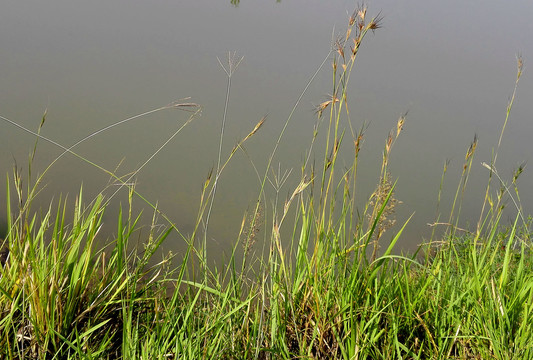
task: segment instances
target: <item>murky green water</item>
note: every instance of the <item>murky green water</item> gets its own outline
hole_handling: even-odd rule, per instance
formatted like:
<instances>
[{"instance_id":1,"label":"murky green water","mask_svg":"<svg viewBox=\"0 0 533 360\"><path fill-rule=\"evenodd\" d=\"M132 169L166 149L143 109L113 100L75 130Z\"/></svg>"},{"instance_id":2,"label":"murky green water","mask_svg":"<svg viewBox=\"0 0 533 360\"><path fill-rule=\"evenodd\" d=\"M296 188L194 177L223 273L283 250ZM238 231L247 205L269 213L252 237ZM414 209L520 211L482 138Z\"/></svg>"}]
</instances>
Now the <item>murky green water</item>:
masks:
<instances>
[{"instance_id":1,"label":"murky green water","mask_svg":"<svg viewBox=\"0 0 533 360\"><path fill-rule=\"evenodd\" d=\"M67 147L99 128L186 97L203 106L202 116L190 124L135 177L138 191L157 205L188 234L195 222L202 183L216 162L227 79L216 58L224 59L230 50L245 58L233 77L224 146L225 155L265 115L269 116L262 130L245 145L249 158L241 152L231 162L220 181L211 220L209 237L212 254L228 252L241 223L243 212L255 203L259 186L251 160L261 172L294 103L330 49L332 35L342 32L349 14L357 5L351 1L241 1L237 8L228 1L101 1L79 2L53 0L4 2L0 14L0 114L35 131L46 108L49 112L42 134ZM532 2L463 1L441 2L376 0L368 3L369 14L382 13L384 27L365 40L351 85L350 109L355 127L369 123L361 156L360 180L361 200L372 190L379 174L382 145L388 133L402 113L409 111L405 130L395 146L391 167L392 175L398 178L397 198L404 202L396 211L399 223L416 213L399 247L411 248L431 232L426 224L434 220L440 177L446 159L450 160L441 211L448 214L467 148L476 133L480 142L463 210L464 226L477 220L488 173L479 163L488 162L498 139L515 78L516 53L522 52L526 66L498 160L500 174L509 180L516 165L532 159L533 80L528 65L533 56ZM120 175L136 170L187 118L189 112L165 111L126 123L93 138L76 148L78 153L112 170L120 163ZM331 88L329 62L303 97L288 128L275 161L284 169L295 169L289 183L298 181L299 168L317 120L312 107L325 99ZM40 200L44 205L61 193L74 197L83 182L88 199L108 184L109 176L71 156L64 156L48 173ZM15 158L24 175L34 137L5 122L0 123L0 175L11 171ZM62 152L56 146L40 141L35 168L40 170ZM519 183L525 211L531 212L533 179L527 167ZM113 233L117 200L105 218L108 233ZM176 238L167 245L178 252L184 244ZM125 202L124 192L116 199ZM0 192L5 197L4 185Z\"/></svg>"}]
</instances>

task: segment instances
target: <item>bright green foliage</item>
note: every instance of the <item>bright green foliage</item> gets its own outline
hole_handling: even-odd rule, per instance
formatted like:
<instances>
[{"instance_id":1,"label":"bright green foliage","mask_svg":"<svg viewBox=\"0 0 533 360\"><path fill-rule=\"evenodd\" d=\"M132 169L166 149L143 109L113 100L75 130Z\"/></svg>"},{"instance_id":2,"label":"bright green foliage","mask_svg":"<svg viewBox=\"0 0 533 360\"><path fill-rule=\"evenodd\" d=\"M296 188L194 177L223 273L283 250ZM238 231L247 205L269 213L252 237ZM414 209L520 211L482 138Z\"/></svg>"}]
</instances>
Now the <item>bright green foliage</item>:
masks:
<instances>
[{"instance_id":1,"label":"bright green foliage","mask_svg":"<svg viewBox=\"0 0 533 360\"><path fill-rule=\"evenodd\" d=\"M351 16L347 32L337 40L328 58L334 55L332 96L317 107L318 119L309 152L319 145L315 141L326 126L322 161L312 165L309 156L302 165L301 178L286 192L291 172L271 169L274 157L293 113L289 115L271 154L262 178L256 168L261 183L256 208L244 217L240 232L227 265L221 270L208 266L207 231L219 177L242 145L260 129L266 118L261 119L252 131L236 144L224 161L221 154L226 115L223 122L217 166L211 171L203 185L196 225L191 235L185 237L167 216L150 203L126 181L64 147L64 154L70 153L102 170L130 191L128 214L118 213L116 235L111 239L99 238L103 215L109 200L100 194L86 206L81 189L72 210L65 199L35 214L30 207L38 192L42 174L33 186L24 191L19 173L15 171L14 184L7 180L8 233L2 246L9 249L8 261L0 269L0 359L416 359L533 359L533 264L529 226L521 209L516 182L520 169L513 178L514 196L495 170L496 155L489 166L490 178L476 231L470 233L458 227L460 212L477 143L476 137L468 150L448 221L446 232L406 257L394 250L409 220L395 229L388 243L384 242L395 221L395 187L388 165L392 148L403 128L406 116L402 115L385 141L380 175L374 193L363 203L355 201L359 155L366 127L354 132L348 106L348 83L360 46L368 32L380 28L380 17L369 19L363 6ZM169 223L168 230L156 233L154 225L144 237L143 250L132 246L140 217L132 217L131 203L134 197L142 199ZM188 245L182 260L176 265L169 256L156 264L151 258L171 231L177 232ZM500 226L505 195L511 199L517 213L514 224ZM227 68L228 84L224 115L229 104L231 77L241 60L230 54ZM346 147L353 156L350 165L340 171L337 162ZM265 253L254 257L251 251L260 235L264 236ZM490 186L494 174L501 183L495 197ZM192 103L179 103L157 109L152 112L173 107L197 107ZM267 183L274 187L274 197L267 200ZM18 208L12 209L12 192L16 191ZM505 124L514 98L513 92ZM165 144L181 131L181 126ZM518 83L522 68L519 60ZM329 121L321 121L327 112Z\"/></svg>"}]
</instances>

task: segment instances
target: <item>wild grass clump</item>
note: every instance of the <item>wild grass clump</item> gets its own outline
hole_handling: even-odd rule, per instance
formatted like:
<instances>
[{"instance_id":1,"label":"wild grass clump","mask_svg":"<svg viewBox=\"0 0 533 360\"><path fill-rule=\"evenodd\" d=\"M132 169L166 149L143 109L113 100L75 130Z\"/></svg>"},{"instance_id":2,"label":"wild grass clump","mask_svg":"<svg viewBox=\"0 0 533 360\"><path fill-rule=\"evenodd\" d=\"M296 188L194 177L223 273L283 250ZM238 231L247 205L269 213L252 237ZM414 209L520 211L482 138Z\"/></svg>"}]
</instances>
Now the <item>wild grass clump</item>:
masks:
<instances>
[{"instance_id":1,"label":"wild grass clump","mask_svg":"<svg viewBox=\"0 0 533 360\"><path fill-rule=\"evenodd\" d=\"M395 195L396 181L389 168L390 154L405 125L407 114L402 114L385 140L381 170L374 191L364 203L356 202L358 163L366 127L356 132L350 120L348 82L365 35L380 28L381 16L370 18L364 5L351 15L347 31L338 37L326 59L333 57L333 84L330 97L316 107L318 117L307 158L302 165L299 179L293 182L292 170L273 169L276 152L295 110L290 114L278 138L262 176L256 167L260 185L256 206L244 218L229 261L223 268L209 267L207 245L210 219L220 177L236 152L263 127L264 117L224 157L222 152L232 77L241 60L231 53L224 68L228 81L217 164L208 174L202 188L196 225L191 235L183 235L169 217L135 191L133 176L182 130L181 126L133 175L123 178L92 163L129 192L127 213L119 212L115 235L106 246L98 246L103 214L111 196L99 195L85 204L82 190L76 198L73 211L64 199L35 214L31 209L43 176L38 177L35 185L24 190L17 170L13 181L7 180L8 231L3 246L7 255L0 271L0 359L279 359L533 359L533 259L530 248L530 222L522 211L516 180L524 168L519 168L508 186L496 171L497 149L489 166L489 180L478 224L474 230L459 228L460 211L477 145L476 137L468 149L449 219L442 221L439 213L433 225L446 227L442 236L432 238L409 257L393 251L409 219L402 221L388 243L386 236L396 221L395 208L400 204ZM157 232L152 225L141 250L133 246L140 218L132 216L131 201L138 196L154 208L154 220L161 216L170 223L166 231ZM172 230L179 233L187 246L179 265L167 257L156 263L152 256ZM504 205L510 198L516 215L513 224L501 224ZM353 161L348 168L339 166L340 152L348 147ZM264 243L266 255L255 257L253 249ZM76 155L73 148L96 133L67 148L60 145L64 152ZM323 154L313 149L324 135ZM502 132L505 128L514 98L513 93ZM182 107L197 109L194 103L181 103ZM497 191L493 191L494 176L499 182ZM517 83L523 68L519 59ZM185 125L198 114L194 112ZM312 155L322 160L312 162Z\"/></svg>"}]
</instances>

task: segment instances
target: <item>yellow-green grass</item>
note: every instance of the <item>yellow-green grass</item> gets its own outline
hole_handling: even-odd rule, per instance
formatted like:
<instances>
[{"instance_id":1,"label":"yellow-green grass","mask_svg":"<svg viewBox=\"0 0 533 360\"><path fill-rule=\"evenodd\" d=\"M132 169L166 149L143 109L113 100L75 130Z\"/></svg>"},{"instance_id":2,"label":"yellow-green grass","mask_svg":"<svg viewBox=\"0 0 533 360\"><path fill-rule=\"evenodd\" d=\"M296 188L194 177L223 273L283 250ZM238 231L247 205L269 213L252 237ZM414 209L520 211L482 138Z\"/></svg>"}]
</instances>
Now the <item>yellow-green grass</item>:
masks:
<instances>
[{"instance_id":1,"label":"yellow-green grass","mask_svg":"<svg viewBox=\"0 0 533 360\"><path fill-rule=\"evenodd\" d=\"M385 140L381 173L372 196L363 203L355 202L358 163L365 127L355 132L349 118L347 85L364 37L380 27L381 17L369 18L364 7L359 7L349 19L348 30L339 37L327 59L334 58L331 97L316 107L319 118L309 151L311 155L317 138L324 136L325 149L321 160L312 165L309 156L301 166L301 176L284 199L280 194L288 173L273 175L272 163L292 113L281 131L262 175L256 168L261 184L256 208L244 216L239 237L235 240L232 255L223 269L208 267L207 232L219 178L242 144L259 132L265 117L225 156L220 149L217 164L203 184L196 226L191 235L183 235L167 216L135 190L130 177L123 178L93 163L129 191L128 209L117 214L116 236L104 247L97 246L103 213L113 197L100 195L86 203L81 189L72 210L62 199L35 213L32 208L43 174L25 189L18 171L7 182L7 234L2 247L10 252L0 271L0 359L425 359L533 359L533 277L529 222L521 209L516 183L520 168L508 186L496 171L497 150L489 167L490 175L478 225L467 233L458 228L461 206L477 144L476 138L467 151L446 231L407 257L393 250L407 222L385 244L383 235L395 221L395 181L389 169L390 154L407 118L403 114ZM161 232L152 227L141 249L135 249L133 240L139 217L132 216L132 199L139 197L154 209L154 214L168 220L168 228ZM168 257L157 263L151 259L170 232L178 232L188 247L178 265ZM505 199L513 199L515 222L508 225L500 224ZM225 68L228 78L226 107L229 102L232 76L241 60L231 55ZM352 164L348 169L337 164L344 142L351 146ZM196 104L180 102L153 111L175 107L196 109ZM265 247L264 255L254 256L250 250L262 242ZM266 183L275 185L274 198L267 198ZM76 145L62 150L88 162L74 152ZM225 110L220 139L221 150L226 120ZM506 126L514 98L514 92L501 133ZM499 181L497 191L493 191L494 177ZM517 84L523 67L519 60ZM162 147L180 133L178 129ZM29 179L35 146L30 158ZM49 141L36 131L37 138Z\"/></svg>"}]
</instances>

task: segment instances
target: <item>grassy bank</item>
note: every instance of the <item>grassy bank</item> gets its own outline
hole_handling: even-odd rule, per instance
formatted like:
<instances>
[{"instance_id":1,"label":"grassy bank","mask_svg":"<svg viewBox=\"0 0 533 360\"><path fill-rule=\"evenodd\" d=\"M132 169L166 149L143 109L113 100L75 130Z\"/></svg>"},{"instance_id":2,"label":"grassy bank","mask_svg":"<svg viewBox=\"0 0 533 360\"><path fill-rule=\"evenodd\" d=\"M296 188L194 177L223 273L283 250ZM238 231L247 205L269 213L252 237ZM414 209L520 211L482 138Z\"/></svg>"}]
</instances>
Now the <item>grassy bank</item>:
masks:
<instances>
[{"instance_id":1,"label":"grassy bank","mask_svg":"<svg viewBox=\"0 0 533 360\"><path fill-rule=\"evenodd\" d=\"M203 184L196 226L191 234L182 234L169 217L135 191L131 180L157 152L126 179L96 165L92 166L110 175L129 196L130 201L117 216L116 236L104 247L98 246L103 213L114 195L85 199L81 189L72 208L62 199L37 213L31 210L44 174L39 175L31 186L24 187L18 170L7 181L7 235L2 247L10 251L0 271L0 358L13 359L415 359L533 359L533 274L529 223L520 205L516 182L522 167L507 184L497 173L498 144L490 165L486 193L479 219L473 229L458 229L461 207L477 145L476 138L468 148L450 215L437 217L435 223L447 229L409 256L399 255L394 249L407 223L400 224L394 235L395 181L388 168L390 155L407 119L403 115L385 139L381 172L374 191L366 202L356 203L359 155L366 127L355 130L350 120L348 84L363 39L380 27L381 17L370 18L362 7L350 17L347 31L338 37L327 60L333 59L331 97L316 107L318 118L308 154L301 167L301 175L288 192L288 173L272 172L272 163L292 114L286 120L264 170L256 169L261 182L256 208L245 215L232 255L225 267L217 270L208 266L207 239L211 212L220 176L244 143L260 132L264 118L226 155L220 149L218 161ZM135 247L139 218L132 216L132 199L140 198L154 209L154 216L168 220L166 231L153 226L140 249ZM188 246L179 265L169 257L155 263L153 256L170 232L177 232ZM241 60L230 55L225 68L228 79L226 103L228 107L232 77ZM186 125L196 117L196 103L178 102L156 110L177 108L194 110ZM500 223L507 202L516 221L509 225ZM349 148L350 168L337 164L342 149ZM77 155L74 147L99 133L97 131L69 148L61 147L65 154ZM265 256L255 257L250 249L265 243ZM226 119L225 112L219 139L222 150ZM514 92L502 128L502 136L514 101ZM314 151L320 137L325 145L323 151ZM267 185L275 188L273 198L267 198ZM519 59L517 85L523 68ZM180 133L180 127L160 149ZM38 141L48 140L35 131Z\"/></svg>"}]
</instances>

